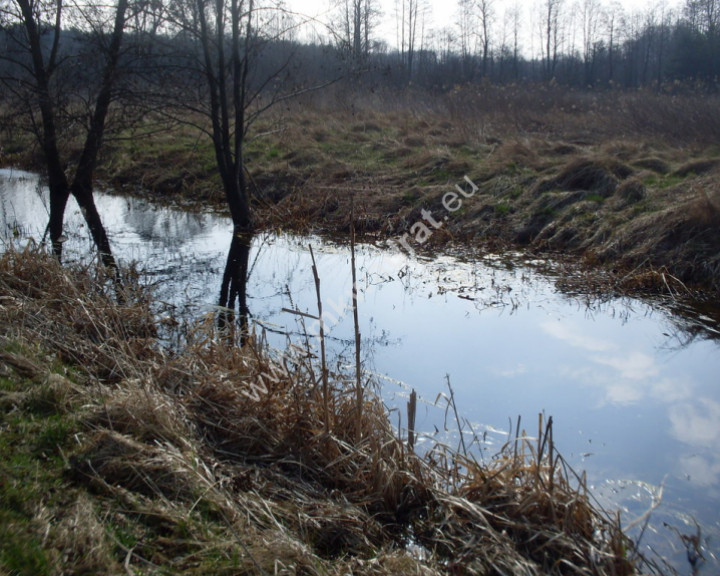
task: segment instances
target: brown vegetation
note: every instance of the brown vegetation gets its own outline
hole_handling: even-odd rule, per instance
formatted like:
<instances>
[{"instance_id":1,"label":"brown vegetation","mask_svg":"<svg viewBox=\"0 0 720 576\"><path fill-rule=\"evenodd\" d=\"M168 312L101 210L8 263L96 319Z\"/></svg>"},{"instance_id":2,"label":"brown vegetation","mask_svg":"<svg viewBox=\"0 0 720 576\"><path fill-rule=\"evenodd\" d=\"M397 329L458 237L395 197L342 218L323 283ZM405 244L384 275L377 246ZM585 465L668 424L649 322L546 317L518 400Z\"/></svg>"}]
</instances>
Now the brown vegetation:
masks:
<instances>
[{"instance_id":1,"label":"brown vegetation","mask_svg":"<svg viewBox=\"0 0 720 576\"><path fill-rule=\"evenodd\" d=\"M584 483L566 465L552 443L552 424L540 421L537 438L516 437L487 465L437 447L424 458L413 453L393 432L381 400L367 392L359 414L353 390L342 374L333 374L329 414L325 410L316 367L306 354L280 360L256 341L240 349L216 333L212 320L188 334L188 347L176 352L163 351L154 338L147 297L142 291L128 288L120 306L115 301L115 288L95 269L60 268L52 257L30 250L23 253L7 252L0 257L0 369L0 418L4 459L0 466L0 526L12 526L0 542L0 568L12 571L32 564L33 574L427 574L629 574L650 570L614 521L591 506ZM263 376L268 389L254 400L244 393ZM21 550L36 550L31 558Z\"/></svg>"},{"instance_id":2,"label":"brown vegetation","mask_svg":"<svg viewBox=\"0 0 720 576\"><path fill-rule=\"evenodd\" d=\"M716 212L720 171L718 96L678 89L674 92L632 91L578 92L555 85L462 86L442 94L409 90L402 92L380 89L360 95L354 89L341 86L311 94L270 112L258 121L247 140L246 159L259 225L334 233L349 231L350 200L355 198L357 229L371 238L386 239L407 234L426 208L438 217L445 215L441 197L469 176L480 190L432 236L432 244L454 240L496 249L511 245L575 256L618 273L625 282L630 274L661 270L691 289L720 290L720 233ZM108 143L102 176L114 186L164 199L180 199L221 207L224 201L211 150L188 126L169 132ZM646 288L665 291L664 279Z\"/></svg>"},{"instance_id":3,"label":"brown vegetation","mask_svg":"<svg viewBox=\"0 0 720 576\"><path fill-rule=\"evenodd\" d=\"M441 196L469 176L480 188L432 239L432 243L454 240L497 247L517 244L539 250L578 256L616 272L626 289L633 285L628 275L660 270L691 288L720 291L720 230L716 216L720 154L715 146L720 128L712 111L716 105L714 96L668 95L648 92L584 94L541 85L528 91L526 87L465 88L442 96L415 95L404 98L375 95L368 99L349 96L345 103L314 101L283 113L288 123L279 132L259 141L249 156L249 167L255 173L261 213L266 223L335 231L348 229L349 199L354 195L362 231L380 238L404 235L427 208L438 218L445 215ZM283 160L296 149L304 150L305 163L293 164ZM666 279L657 274L657 282L644 288L666 291ZM327 170L331 160L343 169ZM271 197L262 194L267 185L273 191Z\"/></svg>"}]
</instances>

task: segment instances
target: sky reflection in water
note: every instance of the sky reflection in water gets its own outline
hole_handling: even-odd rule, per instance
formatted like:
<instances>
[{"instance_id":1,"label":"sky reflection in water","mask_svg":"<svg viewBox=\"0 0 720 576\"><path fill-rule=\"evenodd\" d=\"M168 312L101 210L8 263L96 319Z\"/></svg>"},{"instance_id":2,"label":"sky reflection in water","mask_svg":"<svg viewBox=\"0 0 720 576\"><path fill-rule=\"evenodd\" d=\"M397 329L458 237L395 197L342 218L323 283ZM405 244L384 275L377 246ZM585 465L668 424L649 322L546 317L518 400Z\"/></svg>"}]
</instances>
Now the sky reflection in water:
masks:
<instances>
[{"instance_id":1,"label":"sky reflection in water","mask_svg":"<svg viewBox=\"0 0 720 576\"><path fill-rule=\"evenodd\" d=\"M538 412L553 416L556 446L576 469L585 470L601 502L625 508L628 521L645 511L663 483L663 504L654 514L646 542L658 545L672 541L678 552L671 559L684 571L684 551L662 524L664 520L684 532L694 532L691 515L702 521L704 534L711 537L708 553L719 554L720 540L720 349L717 340L688 336L663 308L629 298L603 302L565 296L557 290L551 277L520 254L511 259L482 256L467 260L445 255L433 261L420 261L361 245L358 257L361 328L366 368L374 372L396 423L411 386L420 394L416 426L427 435L420 439L420 448L437 439L458 445L457 426L445 414L446 374L450 377L459 411L485 439L478 454L488 459L505 442L519 415L530 436L536 431ZM97 201L117 256L123 261L138 261L160 300L180 313L212 313L231 237L230 221L217 215L192 213L156 206L146 201L102 194ZM320 276L330 342L335 353L349 362L353 337L349 250L314 238L264 235L257 238L250 258L249 307L256 321L272 330L268 337L278 348L284 348L286 332L298 341L302 330L296 317L280 311L283 306L314 313L317 307L307 243L313 243ZM10 243L14 231L40 239L48 216L35 175L0 170L1 236ZM92 247L77 207L71 202L68 209L69 258L79 257ZM705 572L717 573L718 564L711 561Z\"/></svg>"}]
</instances>

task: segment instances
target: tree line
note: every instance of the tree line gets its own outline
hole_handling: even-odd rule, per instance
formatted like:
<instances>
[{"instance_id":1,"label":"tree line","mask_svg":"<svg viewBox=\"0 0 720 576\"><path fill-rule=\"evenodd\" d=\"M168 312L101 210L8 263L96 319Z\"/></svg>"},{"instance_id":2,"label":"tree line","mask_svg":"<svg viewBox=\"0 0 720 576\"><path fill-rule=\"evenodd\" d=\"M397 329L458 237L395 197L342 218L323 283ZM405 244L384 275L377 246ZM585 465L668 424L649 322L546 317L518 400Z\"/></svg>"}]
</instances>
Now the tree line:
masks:
<instances>
[{"instance_id":1,"label":"tree line","mask_svg":"<svg viewBox=\"0 0 720 576\"><path fill-rule=\"evenodd\" d=\"M328 23L312 22L316 34L307 40L308 22L279 4L257 6L253 0L117 0L107 3L48 0L0 0L0 103L4 130L30 130L42 152L50 193L49 237L57 257L62 255L62 222L67 199L73 194L82 209L104 262L113 267L110 247L92 198L94 172L107 130L117 134L150 117L191 124L211 140L219 173L237 232L250 232L253 228L244 158L244 144L251 125L266 109L297 95L342 80L362 91L377 86L401 89L409 84L440 90L472 82L550 82L587 89L614 87L666 86L672 82L715 89L720 77L720 0L687 0L682 10L672 12L659 6L629 17L619 6L604 6L600 0L578 0L571 11L567 0L541 0L535 17L537 55L527 57L521 34L521 15L516 5L499 24L492 0L459 0L457 24L453 29L434 33L428 25L423 0L397 0L397 47L393 49L377 36L379 15L373 0L340 0ZM79 150L69 150L67 142L83 142Z\"/></svg>"},{"instance_id":2,"label":"tree line","mask_svg":"<svg viewBox=\"0 0 720 576\"><path fill-rule=\"evenodd\" d=\"M429 26L426 4L421 0L397 0L395 14L398 33L394 48L378 37L378 21L364 16L377 14L371 0L341 0L337 30L342 31L337 46L344 58L357 69L390 71L394 82L411 81L424 86L443 89L461 83L481 81L500 83L525 81L538 82L552 81L577 88L614 87L635 88L688 82L715 88L720 80L720 0L686 0L683 6L671 10L662 2L640 11L628 12L617 1L589 0L539 0L531 6L511 3L501 12L495 0L457 0L455 24L438 30ZM364 42L350 42L353 37L365 38Z\"/></svg>"}]
</instances>

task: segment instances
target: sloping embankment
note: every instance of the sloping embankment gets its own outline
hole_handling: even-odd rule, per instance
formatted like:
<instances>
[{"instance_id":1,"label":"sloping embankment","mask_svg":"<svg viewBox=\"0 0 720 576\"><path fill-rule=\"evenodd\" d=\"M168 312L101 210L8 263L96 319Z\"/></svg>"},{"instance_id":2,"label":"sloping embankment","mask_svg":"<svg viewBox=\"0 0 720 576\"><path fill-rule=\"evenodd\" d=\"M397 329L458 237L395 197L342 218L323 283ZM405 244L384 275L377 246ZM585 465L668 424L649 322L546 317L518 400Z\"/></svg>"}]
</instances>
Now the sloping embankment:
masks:
<instances>
[{"instance_id":1,"label":"sloping embankment","mask_svg":"<svg viewBox=\"0 0 720 576\"><path fill-rule=\"evenodd\" d=\"M329 393L324 397L316 366L306 357L278 362L256 343L240 348L217 334L211 319L187 334L188 346L177 352L163 351L157 342L147 294L135 285L126 286L119 305L116 291L96 269L62 268L46 254L5 252L0 258L0 440L0 571L21 574L510 574L630 574L654 571L635 552L615 521L591 506L584 488L554 448L551 423L542 424L537 439L518 438L487 467L438 448L422 459L394 434L381 401L367 392L360 409L342 374L332 375Z\"/></svg>"}]
</instances>

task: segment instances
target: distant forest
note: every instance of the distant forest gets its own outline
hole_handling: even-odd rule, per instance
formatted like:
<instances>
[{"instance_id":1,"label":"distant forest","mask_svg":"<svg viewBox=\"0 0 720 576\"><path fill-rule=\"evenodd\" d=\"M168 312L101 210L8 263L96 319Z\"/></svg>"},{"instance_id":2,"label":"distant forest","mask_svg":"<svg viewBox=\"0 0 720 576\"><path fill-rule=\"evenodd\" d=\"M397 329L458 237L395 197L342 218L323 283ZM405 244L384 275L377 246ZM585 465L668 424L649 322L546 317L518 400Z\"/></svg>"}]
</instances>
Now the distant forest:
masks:
<instances>
[{"instance_id":1,"label":"distant forest","mask_svg":"<svg viewBox=\"0 0 720 576\"><path fill-rule=\"evenodd\" d=\"M372 0L342 0L320 33L306 34L308 24L279 7L258 11L253 30L253 43L244 46L252 60L249 84L263 93L286 94L344 79L370 89L414 86L443 91L468 83L515 84L525 82L550 82L576 89L649 88L666 90L717 90L720 79L720 0L687 0L682 8L672 11L657 6L631 16L617 4L605 6L598 0L580 0L571 7L567 0L540 0L536 13L534 44L538 55L530 58L522 42L528 33L518 11L507 10L502 18L496 15L491 0L459 0L456 27L426 33L421 0L400 0L397 15L397 49L376 37L379 15ZM147 98L149 94L171 94L179 100L190 96L198 69L192 66L188 55L198 56L201 46L180 27L167 25L167 17L158 14L154 3L142 3L147 13L136 11L127 24L122 54L116 73L118 90L135 98ZM74 89L102 68L102 57L93 31L72 23L63 26L62 56L76 64L63 66L58 82ZM13 57L23 33L6 11L0 19L0 76L10 88L28 54ZM50 52L51 33L45 38Z\"/></svg>"},{"instance_id":2,"label":"distant forest","mask_svg":"<svg viewBox=\"0 0 720 576\"><path fill-rule=\"evenodd\" d=\"M356 22L362 14L373 13L368 0L346 0L339 17L337 53L352 69L369 71L375 82L411 83L437 89L448 89L458 84L477 82L503 83L532 82L552 82L575 88L631 88L649 87L669 89L716 89L720 80L720 0L688 0L678 10L669 10L660 2L640 12L627 13L618 2L607 5L598 0L538 0L533 22L524 21L528 11L521 13L517 3L500 17L496 13L494 0L459 0L455 27L437 32L417 34L417 28L424 31L424 22L420 21L421 0L404 0L398 20L398 49L390 50L384 42L373 42L371 20ZM529 35L537 56L527 57ZM534 34L529 34L528 28L535 28Z\"/></svg>"}]
</instances>

